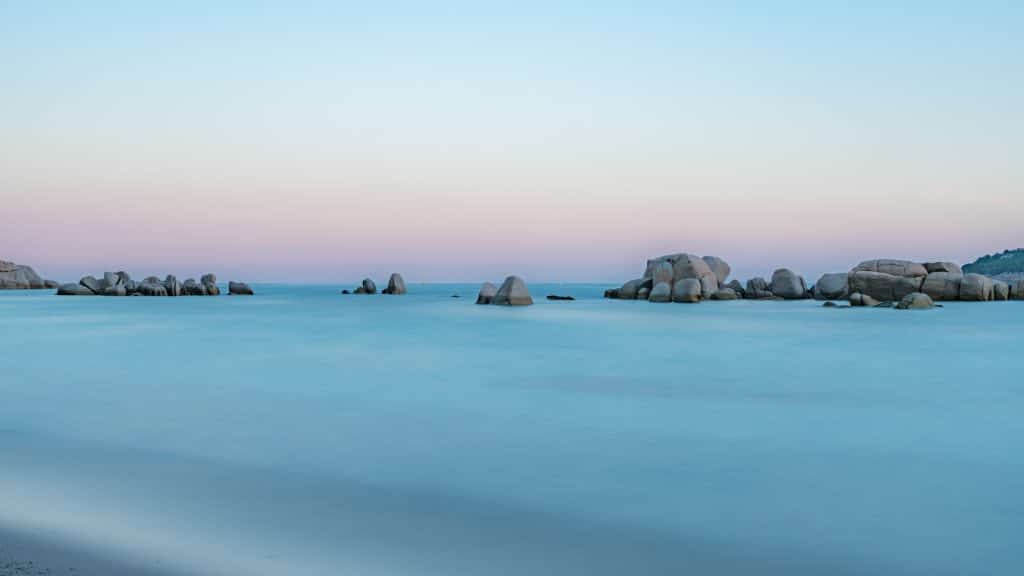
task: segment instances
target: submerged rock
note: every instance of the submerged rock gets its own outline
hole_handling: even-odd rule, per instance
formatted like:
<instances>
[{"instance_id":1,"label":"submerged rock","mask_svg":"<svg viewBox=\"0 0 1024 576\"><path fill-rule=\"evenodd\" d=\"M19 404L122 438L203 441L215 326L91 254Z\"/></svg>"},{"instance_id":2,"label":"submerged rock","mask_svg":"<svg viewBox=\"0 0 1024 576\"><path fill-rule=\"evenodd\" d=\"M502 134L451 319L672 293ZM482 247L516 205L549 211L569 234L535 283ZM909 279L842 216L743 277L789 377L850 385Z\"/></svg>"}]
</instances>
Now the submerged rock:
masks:
<instances>
[{"instance_id":1,"label":"submerged rock","mask_svg":"<svg viewBox=\"0 0 1024 576\"><path fill-rule=\"evenodd\" d=\"M927 294L918 292L910 294L904 297L896 306L897 309L906 310L913 310L930 309L934 307L934 302Z\"/></svg>"},{"instance_id":2,"label":"submerged rock","mask_svg":"<svg viewBox=\"0 0 1024 576\"><path fill-rule=\"evenodd\" d=\"M873 307L877 306L881 303L869 295L862 294L857 291L849 296L849 301L851 306L860 307Z\"/></svg>"}]
</instances>

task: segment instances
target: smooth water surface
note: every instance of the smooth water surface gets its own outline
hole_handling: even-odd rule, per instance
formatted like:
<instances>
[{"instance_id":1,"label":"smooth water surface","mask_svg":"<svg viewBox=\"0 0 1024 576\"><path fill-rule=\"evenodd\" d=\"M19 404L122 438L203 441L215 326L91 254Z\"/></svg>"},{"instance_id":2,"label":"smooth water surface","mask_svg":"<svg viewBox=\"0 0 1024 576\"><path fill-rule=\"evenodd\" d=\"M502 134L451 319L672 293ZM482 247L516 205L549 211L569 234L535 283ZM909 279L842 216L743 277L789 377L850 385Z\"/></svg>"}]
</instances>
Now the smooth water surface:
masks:
<instances>
[{"instance_id":1,"label":"smooth water surface","mask_svg":"<svg viewBox=\"0 0 1024 576\"><path fill-rule=\"evenodd\" d=\"M717 302L689 305L602 300L600 285L531 286L537 305L522 309L474 305L476 285L411 285L409 296L341 296L333 286L258 286L255 298L75 298L40 292L0 293L0 526L32 531L191 574L931 574L1016 574L1021 569L1020 534L1024 532L1024 385L1021 349L1024 303L952 303L931 312L823 308L816 302ZM576 302L543 301L547 293L574 294Z\"/></svg>"}]
</instances>

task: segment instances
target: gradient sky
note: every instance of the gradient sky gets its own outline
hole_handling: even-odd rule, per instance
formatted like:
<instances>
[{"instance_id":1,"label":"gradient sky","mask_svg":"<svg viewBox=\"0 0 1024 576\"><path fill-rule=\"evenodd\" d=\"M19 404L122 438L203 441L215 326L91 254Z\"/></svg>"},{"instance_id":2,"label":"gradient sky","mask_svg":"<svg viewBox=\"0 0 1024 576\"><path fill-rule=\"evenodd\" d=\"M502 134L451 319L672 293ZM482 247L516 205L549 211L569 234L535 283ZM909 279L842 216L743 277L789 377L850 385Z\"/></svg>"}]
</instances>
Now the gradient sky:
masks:
<instances>
[{"instance_id":1,"label":"gradient sky","mask_svg":"<svg viewBox=\"0 0 1024 576\"><path fill-rule=\"evenodd\" d=\"M228 2L0 1L0 258L33 265L45 276L65 280L113 269L186 276L214 270L223 278L335 282L402 271L409 281L497 280L513 272L535 281L621 281L641 274L645 258L677 250L723 256L743 278L785 265L814 278L871 257L968 260L989 252L1024 245L1024 2Z\"/></svg>"}]
</instances>

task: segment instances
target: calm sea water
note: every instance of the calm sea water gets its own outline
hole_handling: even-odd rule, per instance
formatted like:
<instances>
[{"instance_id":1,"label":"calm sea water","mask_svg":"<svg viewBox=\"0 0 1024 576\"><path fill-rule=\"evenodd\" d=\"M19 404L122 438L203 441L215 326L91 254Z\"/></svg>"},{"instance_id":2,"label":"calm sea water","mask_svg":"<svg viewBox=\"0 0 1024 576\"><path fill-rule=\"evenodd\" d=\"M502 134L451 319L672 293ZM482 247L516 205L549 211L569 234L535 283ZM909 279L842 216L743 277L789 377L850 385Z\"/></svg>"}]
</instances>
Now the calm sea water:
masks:
<instances>
[{"instance_id":1,"label":"calm sea water","mask_svg":"<svg viewBox=\"0 0 1024 576\"><path fill-rule=\"evenodd\" d=\"M255 298L59 298L46 293L0 293L0 527L24 529L189 574L1018 574L1024 565L1020 544L1024 526L1024 355L1024 303L952 304L930 312L822 309L816 302L738 302L677 305L602 300L603 285L531 286L537 305L520 309L474 306L476 285L411 285L408 297L340 296L335 287L263 285ZM576 302L544 302L549 292L574 294Z\"/></svg>"}]
</instances>

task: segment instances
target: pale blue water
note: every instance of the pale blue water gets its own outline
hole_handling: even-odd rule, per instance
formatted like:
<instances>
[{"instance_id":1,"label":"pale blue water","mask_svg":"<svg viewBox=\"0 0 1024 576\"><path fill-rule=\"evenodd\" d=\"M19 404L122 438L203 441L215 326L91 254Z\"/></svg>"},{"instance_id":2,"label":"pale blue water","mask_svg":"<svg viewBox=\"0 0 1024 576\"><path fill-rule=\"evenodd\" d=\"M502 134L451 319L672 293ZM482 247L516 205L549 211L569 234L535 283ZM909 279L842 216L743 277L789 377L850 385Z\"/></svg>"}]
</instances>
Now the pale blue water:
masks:
<instances>
[{"instance_id":1,"label":"pale blue water","mask_svg":"<svg viewBox=\"0 0 1024 576\"><path fill-rule=\"evenodd\" d=\"M538 305L521 309L474 306L476 286L411 286L408 297L339 296L332 286L258 286L256 298L59 298L46 293L0 293L0 526L34 531L190 574L1018 574L1022 568L1021 536L1024 532L1024 358L1021 354L1024 303L952 304L933 312L822 309L819 302L735 302L671 305L602 300L603 286L530 286ZM544 302L549 292L576 294L577 302Z\"/></svg>"}]
</instances>

